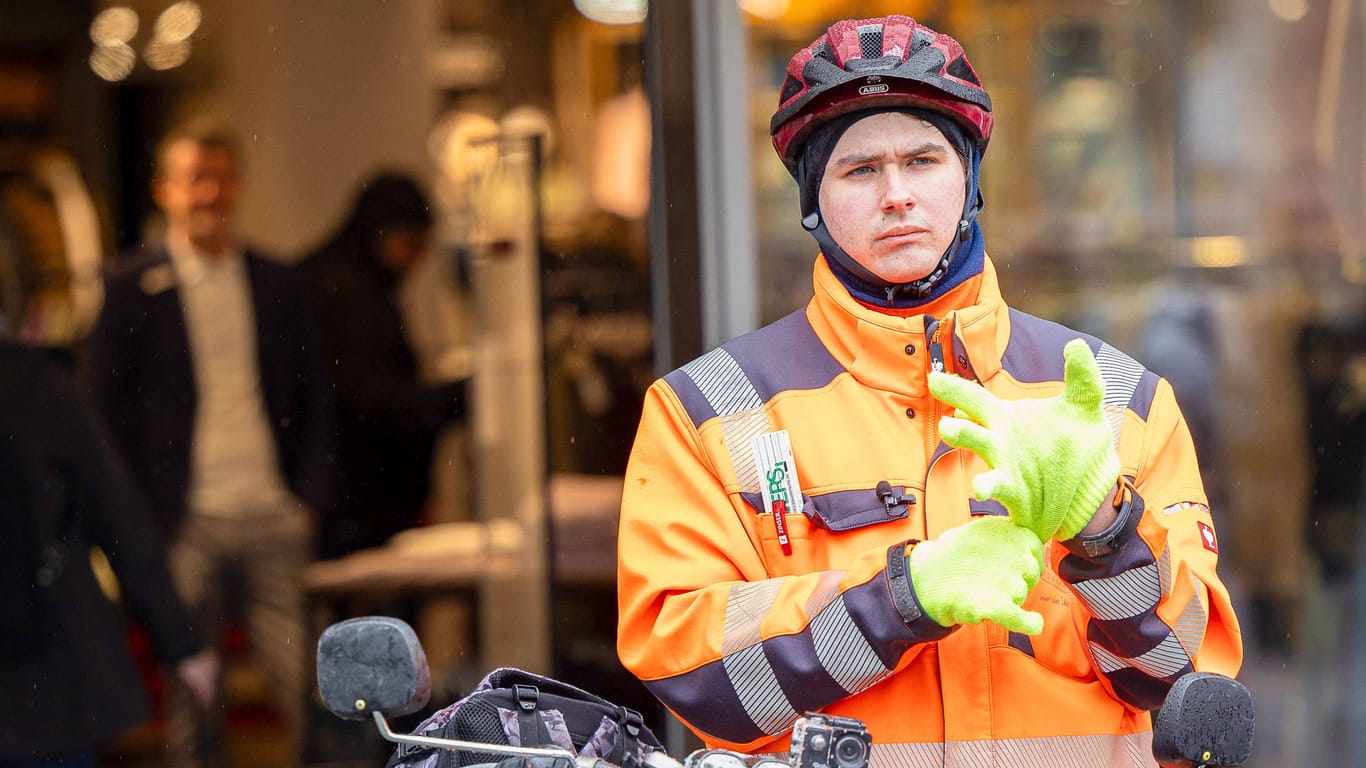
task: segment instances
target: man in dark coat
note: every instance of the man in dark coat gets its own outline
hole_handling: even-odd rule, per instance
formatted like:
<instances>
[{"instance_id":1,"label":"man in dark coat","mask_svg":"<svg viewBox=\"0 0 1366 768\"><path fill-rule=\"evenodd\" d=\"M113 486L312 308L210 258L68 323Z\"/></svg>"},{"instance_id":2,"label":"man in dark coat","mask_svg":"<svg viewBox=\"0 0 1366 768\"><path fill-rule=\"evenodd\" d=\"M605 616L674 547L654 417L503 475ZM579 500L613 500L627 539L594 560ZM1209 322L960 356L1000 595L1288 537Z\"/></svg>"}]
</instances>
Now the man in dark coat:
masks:
<instances>
[{"instance_id":1,"label":"man in dark coat","mask_svg":"<svg viewBox=\"0 0 1366 768\"><path fill-rule=\"evenodd\" d=\"M172 543L171 566L178 588L208 637L218 637L229 607L239 604L255 657L276 684L280 705L296 735L302 713L306 632L303 622L299 576L311 557L313 516L327 506L327 398L312 318L291 269L243 246L231 221L241 187L236 146L228 135L188 129L170 134L157 149L153 196L166 218L165 240L128 257L107 279L105 305L92 342L91 369L97 395L137 479ZM178 761L202 765L222 764L222 723L177 706L171 730Z\"/></svg>"}]
</instances>

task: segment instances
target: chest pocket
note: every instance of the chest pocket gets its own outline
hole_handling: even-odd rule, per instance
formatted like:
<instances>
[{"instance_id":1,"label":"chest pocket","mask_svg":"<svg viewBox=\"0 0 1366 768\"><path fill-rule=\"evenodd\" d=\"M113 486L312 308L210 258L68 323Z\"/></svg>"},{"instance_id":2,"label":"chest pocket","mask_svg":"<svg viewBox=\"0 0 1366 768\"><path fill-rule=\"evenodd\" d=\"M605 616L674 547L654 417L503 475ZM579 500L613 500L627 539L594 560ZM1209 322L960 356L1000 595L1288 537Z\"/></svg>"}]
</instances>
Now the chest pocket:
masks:
<instances>
[{"instance_id":1,"label":"chest pocket","mask_svg":"<svg viewBox=\"0 0 1366 768\"><path fill-rule=\"evenodd\" d=\"M741 498L756 515L762 552L772 576L803 574L818 570L847 568L847 559L867 548L886 546L886 542L909 538L912 534L907 529L917 493L912 489L883 483L887 487L841 491L813 496L803 494L801 512L791 508L782 518L781 529L778 518L763 508L762 496L757 493L742 493ZM786 547L779 539L786 535Z\"/></svg>"},{"instance_id":2,"label":"chest pocket","mask_svg":"<svg viewBox=\"0 0 1366 768\"><path fill-rule=\"evenodd\" d=\"M916 503L917 495L914 490L903 486L892 486L885 482L873 489L840 491L814 496L802 495L802 513L814 527L834 532L844 532L908 517L912 505ZM757 514L766 514L761 493L742 491L741 496ZM793 517L796 510L789 510L788 517Z\"/></svg>"},{"instance_id":3,"label":"chest pocket","mask_svg":"<svg viewBox=\"0 0 1366 768\"><path fill-rule=\"evenodd\" d=\"M906 522L917 495L913 490L883 482L874 488L840 491L811 497L803 493L800 512L792 504L780 524L764 506L760 486L762 480L754 449L755 436L784 428L774 422L757 387L743 368L724 346L707 353L679 369L697 389L717 417L740 497L758 517L761 546L774 575L836 567L850 547L871 544L873 536L887 536L888 521ZM838 546L832 541L816 543L815 539L840 538ZM901 525L897 525L897 535L906 533ZM785 546L779 540L784 537L788 540Z\"/></svg>"}]
</instances>

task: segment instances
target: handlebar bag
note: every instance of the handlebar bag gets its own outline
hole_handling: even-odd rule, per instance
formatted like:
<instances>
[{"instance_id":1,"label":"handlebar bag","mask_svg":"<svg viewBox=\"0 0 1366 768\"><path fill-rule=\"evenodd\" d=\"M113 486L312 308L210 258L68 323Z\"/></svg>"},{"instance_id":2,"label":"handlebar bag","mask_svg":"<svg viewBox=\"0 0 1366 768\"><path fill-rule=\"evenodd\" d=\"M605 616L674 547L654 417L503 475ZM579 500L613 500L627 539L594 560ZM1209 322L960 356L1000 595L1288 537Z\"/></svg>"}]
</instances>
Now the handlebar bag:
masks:
<instances>
[{"instance_id":1,"label":"handlebar bag","mask_svg":"<svg viewBox=\"0 0 1366 768\"><path fill-rule=\"evenodd\" d=\"M489 673L469 695L431 715L412 732L416 735L495 745L560 747L582 757L596 757L626 768L640 768L647 754L664 749L638 713L564 682L512 667L501 667ZM482 763L498 763L507 756L494 753L447 749L438 747L399 744L385 768L457 768Z\"/></svg>"}]
</instances>

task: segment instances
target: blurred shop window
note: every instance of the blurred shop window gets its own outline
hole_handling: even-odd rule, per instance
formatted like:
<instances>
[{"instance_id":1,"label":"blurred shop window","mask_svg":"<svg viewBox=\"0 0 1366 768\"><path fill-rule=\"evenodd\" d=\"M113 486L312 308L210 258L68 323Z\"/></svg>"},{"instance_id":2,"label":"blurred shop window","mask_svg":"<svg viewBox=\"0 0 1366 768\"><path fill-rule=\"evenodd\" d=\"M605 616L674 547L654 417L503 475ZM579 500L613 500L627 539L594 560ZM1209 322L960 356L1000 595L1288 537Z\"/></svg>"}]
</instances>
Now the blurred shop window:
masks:
<instances>
[{"instance_id":1,"label":"blurred shop window","mask_svg":"<svg viewBox=\"0 0 1366 768\"><path fill-rule=\"evenodd\" d=\"M1304 380L1311 459L1310 502L1315 512L1304 533L1311 549L1319 560L1322 579L1335 585L1348 580L1360 565L1358 547L1363 509L1363 470L1366 466L1366 295L1358 288L1355 305L1342 312L1311 319L1299 333L1299 369Z\"/></svg>"},{"instance_id":2,"label":"blurred shop window","mask_svg":"<svg viewBox=\"0 0 1366 768\"><path fill-rule=\"evenodd\" d=\"M579 3L579 14L566 14L556 26L552 46L555 122L561 127L549 160L543 196L546 221L543 284L551 471L577 474L622 475L645 391L653 377L646 215L649 206L651 130L649 104L642 86L642 23L630 8L610 20Z\"/></svg>"},{"instance_id":3,"label":"blurred shop window","mask_svg":"<svg viewBox=\"0 0 1366 768\"><path fill-rule=\"evenodd\" d=\"M649 201L650 146L651 136L649 105L642 88L635 86L629 90L604 102L599 108L596 118L592 185L593 201L603 210L630 220L641 220L648 209Z\"/></svg>"},{"instance_id":4,"label":"blurred shop window","mask_svg":"<svg viewBox=\"0 0 1366 768\"><path fill-rule=\"evenodd\" d=\"M1062 20L1047 23L1037 31L1035 78L1043 83L1040 95L1041 112L1035 122L1045 229L1035 234L1044 241L1068 241L1080 244L1083 250L1102 250L1108 244L1153 235L1154 209L1164 206L1169 198L1154 194L1159 178L1143 116L1154 113L1142 87L1152 75L1152 66L1138 42L1142 29L1112 29L1095 22Z\"/></svg>"},{"instance_id":5,"label":"blurred shop window","mask_svg":"<svg viewBox=\"0 0 1366 768\"><path fill-rule=\"evenodd\" d=\"M604 211L570 244L547 243L543 295L546 311L546 346L552 471L582 474L622 475L638 423L643 393L653 379L652 332L648 292L640 290L649 280L648 265L639 255L644 248L645 232L643 224Z\"/></svg>"},{"instance_id":6,"label":"blurred shop window","mask_svg":"<svg viewBox=\"0 0 1366 768\"><path fill-rule=\"evenodd\" d=\"M1124 323L1133 321L1132 287L1157 277L1167 262L1166 253L1175 234L1174 109L1171 90L1172 67L1162 65L1169 59L1178 22L1169 6L1158 3L1090 4L992 2L981 4L982 13L961 20L972 33L968 48L978 56L1000 126L984 161L983 182L987 204L983 216L989 250L1029 294L1020 297L1024 309L1053 301L1059 318L1109 307L1097 320L1123 337ZM1076 291L1079 281L1089 292Z\"/></svg>"}]
</instances>

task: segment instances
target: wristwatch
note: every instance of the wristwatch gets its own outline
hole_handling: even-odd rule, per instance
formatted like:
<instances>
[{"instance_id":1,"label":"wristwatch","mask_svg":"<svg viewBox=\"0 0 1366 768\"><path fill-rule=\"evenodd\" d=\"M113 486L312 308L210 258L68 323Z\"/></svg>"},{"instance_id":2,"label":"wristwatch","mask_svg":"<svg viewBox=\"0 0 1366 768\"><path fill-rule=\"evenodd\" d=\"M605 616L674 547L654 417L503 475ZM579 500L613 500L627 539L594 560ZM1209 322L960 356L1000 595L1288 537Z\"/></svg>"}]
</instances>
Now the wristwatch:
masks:
<instances>
[{"instance_id":1,"label":"wristwatch","mask_svg":"<svg viewBox=\"0 0 1366 768\"><path fill-rule=\"evenodd\" d=\"M1144 509L1143 500L1134 487L1132 478L1122 475L1118 479L1113 506L1117 514L1115 521L1105 530L1095 534L1077 536L1062 543L1069 551L1079 556L1092 559L1110 554L1124 544L1136 529Z\"/></svg>"},{"instance_id":2,"label":"wristwatch","mask_svg":"<svg viewBox=\"0 0 1366 768\"><path fill-rule=\"evenodd\" d=\"M903 620L908 626L922 617L923 613L912 591L908 564L909 552L920 541L914 539L888 547L887 553L886 576L894 606Z\"/></svg>"}]
</instances>

